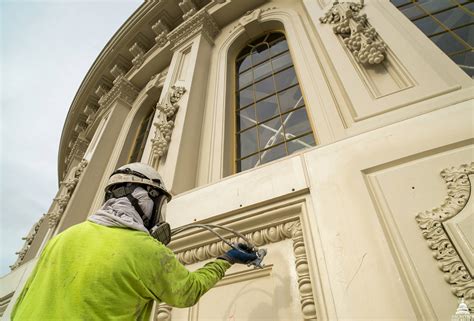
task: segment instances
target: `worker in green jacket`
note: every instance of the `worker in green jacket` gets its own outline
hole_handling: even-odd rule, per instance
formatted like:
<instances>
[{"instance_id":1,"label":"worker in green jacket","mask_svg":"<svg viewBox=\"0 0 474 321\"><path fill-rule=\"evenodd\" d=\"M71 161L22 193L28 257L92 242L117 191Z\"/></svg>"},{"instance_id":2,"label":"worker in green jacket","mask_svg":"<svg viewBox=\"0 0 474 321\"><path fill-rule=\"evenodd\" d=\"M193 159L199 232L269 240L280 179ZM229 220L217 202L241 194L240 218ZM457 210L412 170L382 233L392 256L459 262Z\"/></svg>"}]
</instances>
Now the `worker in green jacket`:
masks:
<instances>
[{"instance_id":1,"label":"worker in green jacket","mask_svg":"<svg viewBox=\"0 0 474 321\"><path fill-rule=\"evenodd\" d=\"M112 174L106 188L106 201L98 211L89 217L87 221L69 228L52 239L45 248L35 268L23 289L12 311L12 320L149 320L152 308L153 301L164 302L174 307L189 307L195 304L203 294L213 287L224 275L227 269L234 263L247 263L257 259L256 254L243 245L239 245L243 251L233 249L194 272L189 272L176 258L173 252L166 247L171 237L169 224L165 222L165 207L171 197L157 171L147 165L139 163L133 163L121 167Z\"/></svg>"}]
</instances>

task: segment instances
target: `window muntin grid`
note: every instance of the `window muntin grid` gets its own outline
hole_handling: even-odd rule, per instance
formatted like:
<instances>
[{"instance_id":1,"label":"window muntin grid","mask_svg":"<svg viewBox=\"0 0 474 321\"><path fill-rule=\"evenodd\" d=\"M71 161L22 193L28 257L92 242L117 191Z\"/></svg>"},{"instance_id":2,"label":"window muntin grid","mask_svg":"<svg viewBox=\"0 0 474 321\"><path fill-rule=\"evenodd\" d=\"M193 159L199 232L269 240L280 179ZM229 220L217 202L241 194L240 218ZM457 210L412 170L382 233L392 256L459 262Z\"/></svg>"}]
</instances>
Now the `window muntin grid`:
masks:
<instances>
[{"instance_id":1,"label":"window muntin grid","mask_svg":"<svg viewBox=\"0 0 474 321\"><path fill-rule=\"evenodd\" d=\"M241 51L236 60L236 96L237 100L236 109L236 149L237 155L236 159L237 171L242 171L285 156L303 148L314 146L315 142L311 126L308 119L304 102L285 37L281 32L271 32L251 42Z\"/></svg>"},{"instance_id":2,"label":"window muntin grid","mask_svg":"<svg viewBox=\"0 0 474 321\"><path fill-rule=\"evenodd\" d=\"M474 2L467 0L389 0L442 50L471 77L474 77L474 54L473 50L474 42Z\"/></svg>"}]
</instances>

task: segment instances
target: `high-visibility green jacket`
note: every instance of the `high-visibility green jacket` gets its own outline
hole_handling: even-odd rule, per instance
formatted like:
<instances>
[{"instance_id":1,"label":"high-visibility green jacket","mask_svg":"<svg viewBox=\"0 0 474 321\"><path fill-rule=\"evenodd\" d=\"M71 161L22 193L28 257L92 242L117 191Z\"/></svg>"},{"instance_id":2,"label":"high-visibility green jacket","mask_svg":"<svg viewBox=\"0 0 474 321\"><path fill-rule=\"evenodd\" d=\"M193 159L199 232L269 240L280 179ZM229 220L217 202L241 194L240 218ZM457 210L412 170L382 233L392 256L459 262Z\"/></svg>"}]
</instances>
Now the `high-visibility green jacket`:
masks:
<instances>
[{"instance_id":1,"label":"high-visibility green jacket","mask_svg":"<svg viewBox=\"0 0 474 321\"><path fill-rule=\"evenodd\" d=\"M22 291L12 311L12 320L128 320L148 320L151 312L153 300L166 303L175 307L188 307L194 305L203 294L211 288L224 276L225 272L231 265L226 261L218 259L193 272L189 272L176 258L173 252L144 232L123 228L106 227L88 221L72 227L52 239L45 248L33 272Z\"/></svg>"}]
</instances>

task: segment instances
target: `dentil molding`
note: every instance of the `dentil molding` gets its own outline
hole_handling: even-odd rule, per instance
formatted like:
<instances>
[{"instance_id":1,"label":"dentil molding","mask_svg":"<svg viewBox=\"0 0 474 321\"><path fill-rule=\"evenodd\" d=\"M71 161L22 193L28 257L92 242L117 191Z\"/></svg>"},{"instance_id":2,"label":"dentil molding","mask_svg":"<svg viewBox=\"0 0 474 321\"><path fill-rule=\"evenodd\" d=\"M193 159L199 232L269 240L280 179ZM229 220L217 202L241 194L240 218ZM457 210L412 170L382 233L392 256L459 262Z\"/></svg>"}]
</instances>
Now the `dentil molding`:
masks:
<instances>
[{"instance_id":1,"label":"dentil molding","mask_svg":"<svg viewBox=\"0 0 474 321\"><path fill-rule=\"evenodd\" d=\"M334 24L333 30L335 34L340 36L348 50L351 52L357 62L364 65L379 64L385 60L386 45L383 41L379 39L378 34L368 21L366 14L359 14L364 5L363 0L359 3L351 2L341 2L335 0L331 8L326 12L324 16L320 18L320 22L326 24Z\"/></svg>"},{"instance_id":2,"label":"dentil molding","mask_svg":"<svg viewBox=\"0 0 474 321\"><path fill-rule=\"evenodd\" d=\"M468 164L464 164L458 167L447 168L441 171L441 175L447 186L448 193L443 203L438 207L428 211L418 213L415 218L422 232L423 237L427 240L429 248L433 251L433 257L438 263L439 268L443 271L445 275L444 280L450 284L452 293L460 298L463 297L471 308L474 303L474 281L451 239L447 233L443 224L461 212L467 204L471 194L472 187L468 176L474 173L474 162Z\"/></svg>"}]
</instances>

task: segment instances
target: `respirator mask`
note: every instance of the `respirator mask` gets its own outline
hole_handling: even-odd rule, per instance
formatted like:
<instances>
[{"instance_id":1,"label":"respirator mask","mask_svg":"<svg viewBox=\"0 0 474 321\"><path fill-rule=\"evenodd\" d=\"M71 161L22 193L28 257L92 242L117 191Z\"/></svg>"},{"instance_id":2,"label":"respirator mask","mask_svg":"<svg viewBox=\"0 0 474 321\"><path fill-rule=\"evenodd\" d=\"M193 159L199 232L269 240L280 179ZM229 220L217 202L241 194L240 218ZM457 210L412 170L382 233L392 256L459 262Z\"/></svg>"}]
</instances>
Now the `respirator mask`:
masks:
<instances>
[{"instance_id":1,"label":"respirator mask","mask_svg":"<svg viewBox=\"0 0 474 321\"><path fill-rule=\"evenodd\" d=\"M149 197L153 200L154 204L152 213L149 219L144 218L144 225L149 231L151 236L161 242L162 244L167 245L171 240L171 230L170 226L166 221L166 213L168 200L167 196L154 189L150 189L148 192Z\"/></svg>"}]
</instances>

